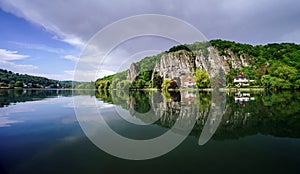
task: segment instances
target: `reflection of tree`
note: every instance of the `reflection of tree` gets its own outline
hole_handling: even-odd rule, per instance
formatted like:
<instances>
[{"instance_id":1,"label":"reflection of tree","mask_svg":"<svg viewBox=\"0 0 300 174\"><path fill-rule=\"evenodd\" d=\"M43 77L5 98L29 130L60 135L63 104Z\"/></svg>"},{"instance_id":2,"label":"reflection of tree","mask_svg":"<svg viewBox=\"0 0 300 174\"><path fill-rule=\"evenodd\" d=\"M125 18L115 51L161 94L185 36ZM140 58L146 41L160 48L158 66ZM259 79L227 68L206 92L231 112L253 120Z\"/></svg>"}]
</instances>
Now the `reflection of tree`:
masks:
<instances>
[{"instance_id":1,"label":"reflection of tree","mask_svg":"<svg viewBox=\"0 0 300 174\"><path fill-rule=\"evenodd\" d=\"M58 96L72 96L72 90L40 90L20 89L1 89L0 92L0 107L2 107L10 105L12 103L24 102L29 101L41 100L45 98L53 97Z\"/></svg>"},{"instance_id":2,"label":"reflection of tree","mask_svg":"<svg viewBox=\"0 0 300 174\"><path fill-rule=\"evenodd\" d=\"M250 101L241 106L234 102L234 95L228 95L226 102L226 111L218 128L213 137L213 139L217 139L221 140L226 139L235 139L246 136L259 134L263 134L284 137L300 137L300 92L282 91L283 92L271 93L255 93L250 95L256 98L254 101ZM136 113L146 113L151 109L150 115L152 115L160 119L154 123L170 129L179 118L184 117L195 116L196 120L196 124L191 134L197 136L199 136L207 120L208 114L211 108L211 93L207 92L202 92L196 93L195 102L191 102L190 98L193 98L194 92L187 95L178 92L173 94L166 92L162 93L158 92L132 91L124 98L124 93L115 91L116 95L112 95L112 103L123 106L125 104L130 113L135 116L146 122L147 118L143 114L139 115ZM190 97L187 100L186 96Z\"/></svg>"},{"instance_id":3,"label":"reflection of tree","mask_svg":"<svg viewBox=\"0 0 300 174\"><path fill-rule=\"evenodd\" d=\"M227 103L230 107L225 114L221 125L215 135L215 138L220 139L233 138L237 138L249 135L262 134L284 137L300 137L300 133L299 129L300 123L300 119L299 115L300 107L299 92L283 91L282 92L272 93L262 93L256 96L257 100L246 103L245 107L241 107L229 101L233 100L227 100ZM262 95L261 98L257 96Z\"/></svg>"},{"instance_id":4,"label":"reflection of tree","mask_svg":"<svg viewBox=\"0 0 300 174\"><path fill-rule=\"evenodd\" d=\"M95 94L96 98L101 98L104 102L111 103L112 103L112 101L111 90L97 90Z\"/></svg>"},{"instance_id":5,"label":"reflection of tree","mask_svg":"<svg viewBox=\"0 0 300 174\"><path fill-rule=\"evenodd\" d=\"M199 98L198 103L199 101L199 106L200 110L205 109L210 107L211 103L211 93L207 92L199 92Z\"/></svg>"},{"instance_id":6,"label":"reflection of tree","mask_svg":"<svg viewBox=\"0 0 300 174\"><path fill-rule=\"evenodd\" d=\"M134 104L133 105L134 111L135 111L139 113L147 113L151 108L149 101L150 101L150 97L149 93L147 93L143 91L140 91L136 92L131 92L130 95L131 100L134 100Z\"/></svg>"},{"instance_id":7,"label":"reflection of tree","mask_svg":"<svg viewBox=\"0 0 300 174\"><path fill-rule=\"evenodd\" d=\"M180 92L176 91L171 91L163 90L162 93L162 95L165 101L181 101L181 97Z\"/></svg>"},{"instance_id":8,"label":"reflection of tree","mask_svg":"<svg viewBox=\"0 0 300 174\"><path fill-rule=\"evenodd\" d=\"M129 91L127 90L112 90L111 94L113 103L120 106L124 109L128 109L127 110L129 109L128 105L129 97Z\"/></svg>"}]
</instances>

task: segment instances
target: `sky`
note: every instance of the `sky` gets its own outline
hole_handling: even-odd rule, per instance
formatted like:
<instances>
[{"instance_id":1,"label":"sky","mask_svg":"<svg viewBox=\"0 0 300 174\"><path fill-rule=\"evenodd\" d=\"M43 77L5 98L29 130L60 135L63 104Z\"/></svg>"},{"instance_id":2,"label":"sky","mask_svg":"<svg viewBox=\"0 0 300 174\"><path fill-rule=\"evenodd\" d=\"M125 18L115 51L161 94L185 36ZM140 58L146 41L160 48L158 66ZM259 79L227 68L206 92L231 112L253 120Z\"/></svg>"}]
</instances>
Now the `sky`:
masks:
<instances>
[{"instance_id":1,"label":"sky","mask_svg":"<svg viewBox=\"0 0 300 174\"><path fill-rule=\"evenodd\" d=\"M278 42L291 42L300 43L300 1L296 0L202 0L111 0L53 0L49 1L33 0L20 0L16 1L6 0L0 0L0 68L16 72L42 76L60 80L72 80L75 67L86 45L93 35L107 26L121 19L135 15L148 14L158 14L172 16L187 22L194 26L205 35L207 39L223 39L252 44L264 44ZM164 51L176 43L155 37L145 37L126 42L121 46L113 51L96 77L102 77L116 72L122 61L125 67L131 63L129 57L135 54L143 49L131 49L137 47L142 43L150 49ZM94 79L81 79L85 81Z\"/></svg>"}]
</instances>

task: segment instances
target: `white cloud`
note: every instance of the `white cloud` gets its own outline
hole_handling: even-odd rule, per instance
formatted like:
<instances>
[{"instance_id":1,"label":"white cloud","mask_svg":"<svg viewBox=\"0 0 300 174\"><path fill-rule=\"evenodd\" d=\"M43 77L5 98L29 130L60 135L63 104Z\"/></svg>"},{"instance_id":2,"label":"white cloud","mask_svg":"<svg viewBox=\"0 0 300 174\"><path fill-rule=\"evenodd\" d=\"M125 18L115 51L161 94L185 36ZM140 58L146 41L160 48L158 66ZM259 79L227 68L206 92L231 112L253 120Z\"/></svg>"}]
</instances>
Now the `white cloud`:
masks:
<instances>
[{"instance_id":1,"label":"white cloud","mask_svg":"<svg viewBox=\"0 0 300 174\"><path fill-rule=\"evenodd\" d=\"M81 48L85 45L84 41L83 41L79 38L78 37L65 35L66 36L61 37L64 39L61 39L65 42L78 47Z\"/></svg>"},{"instance_id":2,"label":"white cloud","mask_svg":"<svg viewBox=\"0 0 300 174\"><path fill-rule=\"evenodd\" d=\"M38 68L37 66L26 64L18 64L12 61L19 60L21 60L29 57L28 55L18 54L18 51L12 51L4 49L0 49L0 68L5 69L7 69L15 72L24 73L32 72L33 70Z\"/></svg>"},{"instance_id":3,"label":"white cloud","mask_svg":"<svg viewBox=\"0 0 300 174\"><path fill-rule=\"evenodd\" d=\"M18 0L18 1L4 0L0 1L0 7L6 11L16 15L43 27L47 30L56 34L59 39L78 47L82 47L95 33L107 25L119 19L135 15L148 13L163 14L177 17L193 24L210 38L227 38L240 41L257 42L264 43L275 40L279 42L281 37L291 26L295 29L299 28L300 24L298 18L300 12L298 8L300 2L293 0L255 0L251 1L243 0L233 0L229 1L221 0L201 1L195 0L191 0L187 3L180 0L153 1L141 0L137 1L133 0L114 0L108 1L102 0L78 1L64 0L66 1L56 0L49 1L31 0ZM257 34L258 30L261 34ZM278 13L273 12L278 11Z\"/></svg>"},{"instance_id":4,"label":"white cloud","mask_svg":"<svg viewBox=\"0 0 300 174\"><path fill-rule=\"evenodd\" d=\"M99 78L110 75L117 73L115 71L105 70L101 70L96 73L96 77Z\"/></svg>"},{"instance_id":5,"label":"white cloud","mask_svg":"<svg viewBox=\"0 0 300 174\"><path fill-rule=\"evenodd\" d=\"M31 73L31 75L39 76L44 77L51 78L49 79L62 80L73 80L73 74L69 72L73 72L71 71L63 71L65 72L60 74L56 74L50 73L52 74L44 73Z\"/></svg>"},{"instance_id":6,"label":"white cloud","mask_svg":"<svg viewBox=\"0 0 300 174\"><path fill-rule=\"evenodd\" d=\"M18 51L12 51L4 49L0 49L0 60L7 60L5 61L18 60L23 59L29 57L28 55L18 54Z\"/></svg>"},{"instance_id":7,"label":"white cloud","mask_svg":"<svg viewBox=\"0 0 300 174\"><path fill-rule=\"evenodd\" d=\"M64 3L59 2L50 4L43 2L41 3L37 1L31 1L21 0L17 2L8 1L4 1L0 2L0 6L5 10L25 19L35 24L39 25L43 27L47 30L51 32L56 34L58 39L78 47L82 47L84 44L80 36L76 35L69 31L65 30L65 26L70 24L64 20L66 20L65 15L60 12L59 8L68 8L72 7L73 2L68 3ZM72 27L76 26L73 22L74 26Z\"/></svg>"},{"instance_id":8,"label":"white cloud","mask_svg":"<svg viewBox=\"0 0 300 174\"><path fill-rule=\"evenodd\" d=\"M11 41L9 42L12 43L16 45L20 46L27 49L32 49L44 51L52 53L60 54L64 54L66 51L63 49L59 48L55 48L51 47L41 44L26 43Z\"/></svg>"},{"instance_id":9,"label":"white cloud","mask_svg":"<svg viewBox=\"0 0 300 174\"><path fill-rule=\"evenodd\" d=\"M32 72L32 70L38 69L38 67L33 65L22 64L18 64L11 62L3 60L0 60L0 68L5 69L7 69L15 72L24 73L28 73Z\"/></svg>"},{"instance_id":10,"label":"white cloud","mask_svg":"<svg viewBox=\"0 0 300 174\"><path fill-rule=\"evenodd\" d=\"M79 58L73 55L66 55L65 54L64 59L70 60L76 62L80 59Z\"/></svg>"}]
</instances>

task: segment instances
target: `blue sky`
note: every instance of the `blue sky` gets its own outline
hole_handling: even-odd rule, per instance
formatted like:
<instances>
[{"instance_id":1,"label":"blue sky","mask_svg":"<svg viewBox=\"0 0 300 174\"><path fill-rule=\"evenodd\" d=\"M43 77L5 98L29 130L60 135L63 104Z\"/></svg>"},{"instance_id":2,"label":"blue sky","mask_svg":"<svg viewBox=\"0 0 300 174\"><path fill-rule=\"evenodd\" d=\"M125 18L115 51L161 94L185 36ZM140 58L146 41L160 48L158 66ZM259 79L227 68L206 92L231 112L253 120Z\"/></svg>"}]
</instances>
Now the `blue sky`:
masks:
<instances>
[{"instance_id":1,"label":"blue sky","mask_svg":"<svg viewBox=\"0 0 300 174\"><path fill-rule=\"evenodd\" d=\"M300 43L300 11L298 8L300 5L300 1L296 0L217 0L190 0L186 1L176 0L141 0L137 1L131 0L90 0L86 1L76 0L67 0L63 1L59 0L46 1L34 0L20 0L16 1L4 0L0 0L0 68L7 69L15 72L32 74L60 80L69 80L73 78L73 71L81 52L90 38L97 32L106 26L120 19L134 15L145 14L160 14L172 16L190 23L203 33L209 39L220 38L244 43L257 44L264 44L274 42L293 42ZM133 47L124 45L122 48L116 49L109 60L99 74L99 76L107 75L115 72L120 60L137 52L129 50ZM155 49L164 50L175 44L168 41L162 41L156 38L152 39L144 38L143 43L157 43ZM138 47L140 42L131 42Z\"/></svg>"},{"instance_id":2,"label":"blue sky","mask_svg":"<svg viewBox=\"0 0 300 174\"><path fill-rule=\"evenodd\" d=\"M73 46L56 38L55 33L47 31L47 30L40 26L32 23L24 19L4 11L0 10L1 31L0 34L0 56L7 56L11 55L11 59L2 60L0 63L0 68L6 69L21 73L26 73L58 79L71 79L71 74L74 68L76 61L76 56L80 54L80 49ZM22 55L18 58L14 58L19 55Z\"/></svg>"}]
</instances>

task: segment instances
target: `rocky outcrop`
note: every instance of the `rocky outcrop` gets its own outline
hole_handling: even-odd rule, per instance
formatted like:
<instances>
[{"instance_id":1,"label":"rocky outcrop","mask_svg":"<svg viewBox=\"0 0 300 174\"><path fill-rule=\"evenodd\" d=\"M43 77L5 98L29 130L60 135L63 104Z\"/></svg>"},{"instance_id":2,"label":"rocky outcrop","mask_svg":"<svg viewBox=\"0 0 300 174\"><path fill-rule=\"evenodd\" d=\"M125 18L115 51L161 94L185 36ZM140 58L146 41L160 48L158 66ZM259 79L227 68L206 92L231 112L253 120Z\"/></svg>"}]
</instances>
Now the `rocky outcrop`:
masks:
<instances>
[{"instance_id":1,"label":"rocky outcrop","mask_svg":"<svg viewBox=\"0 0 300 174\"><path fill-rule=\"evenodd\" d=\"M209 54L205 56L202 52L204 50L197 50L193 52L194 53L185 50L181 50L176 52L172 52L163 54L160 60L156 65L153 71L158 73L161 77L173 79L177 81L179 87L185 77L192 76L197 68L202 69L207 71L210 77L210 79L219 78L215 83L225 85L225 74L231 71L231 69L236 68L240 69L244 66L250 66L250 59L248 55L243 54L239 56L235 55L232 51L228 50L225 51L226 55L219 55L217 49L211 46L207 48ZM133 81L138 74L138 67L133 63L130 67L128 74L128 80Z\"/></svg>"},{"instance_id":2,"label":"rocky outcrop","mask_svg":"<svg viewBox=\"0 0 300 174\"><path fill-rule=\"evenodd\" d=\"M178 82L177 83L181 82L183 78L187 76L191 76L195 70L195 60L190 52L184 51L186 50L182 50L180 51L174 52L166 54L162 56L160 62L155 66L154 71L156 72L165 79L166 78L174 79Z\"/></svg>"},{"instance_id":3,"label":"rocky outcrop","mask_svg":"<svg viewBox=\"0 0 300 174\"><path fill-rule=\"evenodd\" d=\"M235 55L232 51L227 49L225 52L229 55L227 56L222 56L223 58L229 65L230 67L235 69L236 68L240 69L244 66L250 66L250 58L249 56L245 54L241 54L240 56Z\"/></svg>"},{"instance_id":4,"label":"rocky outcrop","mask_svg":"<svg viewBox=\"0 0 300 174\"><path fill-rule=\"evenodd\" d=\"M139 67L134 63L132 63L128 71L128 77L127 77L130 82L134 81L135 79L138 75L139 71Z\"/></svg>"}]
</instances>

